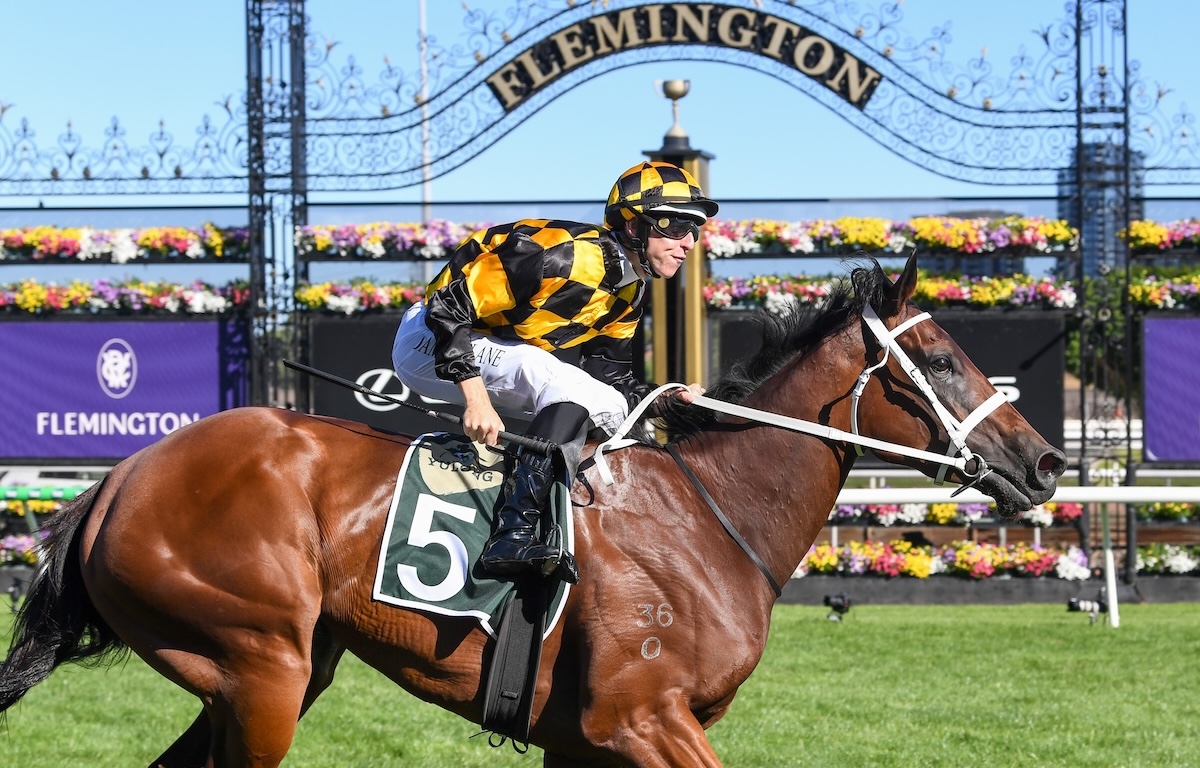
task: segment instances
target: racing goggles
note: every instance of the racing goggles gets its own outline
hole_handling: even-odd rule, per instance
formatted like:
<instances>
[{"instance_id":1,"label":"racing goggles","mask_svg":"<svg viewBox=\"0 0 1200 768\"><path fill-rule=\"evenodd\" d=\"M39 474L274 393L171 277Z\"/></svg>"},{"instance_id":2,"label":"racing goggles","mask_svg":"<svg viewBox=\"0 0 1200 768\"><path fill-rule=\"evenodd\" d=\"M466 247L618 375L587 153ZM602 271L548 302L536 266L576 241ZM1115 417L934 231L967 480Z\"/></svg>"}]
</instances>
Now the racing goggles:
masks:
<instances>
[{"instance_id":1,"label":"racing goggles","mask_svg":"<svg viewBox=\"0 0 1200 768\"><path fill-rule=\"evenodd\" d=\"M642 218L651 226L653 230L664 237L674 240L680 240L691 234L695 240L699 238L700 225L694 218L674 213L661 212L657 214L641 214Z\"/></svg>"}]
</instances>

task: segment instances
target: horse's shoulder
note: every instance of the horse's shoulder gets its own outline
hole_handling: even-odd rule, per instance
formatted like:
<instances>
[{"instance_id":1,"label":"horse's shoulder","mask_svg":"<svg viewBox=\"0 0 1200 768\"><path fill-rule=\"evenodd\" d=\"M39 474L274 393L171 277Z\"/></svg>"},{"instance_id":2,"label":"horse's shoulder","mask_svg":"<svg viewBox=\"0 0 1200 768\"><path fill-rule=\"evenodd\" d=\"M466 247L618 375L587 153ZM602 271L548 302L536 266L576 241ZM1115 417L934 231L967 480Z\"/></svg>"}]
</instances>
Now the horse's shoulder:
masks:
<instances>
[{"instance_id":1,"label":"horse's shoulder","mask_svg":"<svg viewBox=\"0 0 1200 768\"><path fill-rule=\"evenodd\" d=\"M598 444L589 443L583 451L578 473L572 487L572 498L577 506L603 506L607 500L623 497L631 491L640 495L647 495L649 489L663 490L679 477L669 453L662 447L641 443L597 454ZM612 482L606 482L605 475L601 470L601 465L606 466Z\"/></svg>"}]
</instances>

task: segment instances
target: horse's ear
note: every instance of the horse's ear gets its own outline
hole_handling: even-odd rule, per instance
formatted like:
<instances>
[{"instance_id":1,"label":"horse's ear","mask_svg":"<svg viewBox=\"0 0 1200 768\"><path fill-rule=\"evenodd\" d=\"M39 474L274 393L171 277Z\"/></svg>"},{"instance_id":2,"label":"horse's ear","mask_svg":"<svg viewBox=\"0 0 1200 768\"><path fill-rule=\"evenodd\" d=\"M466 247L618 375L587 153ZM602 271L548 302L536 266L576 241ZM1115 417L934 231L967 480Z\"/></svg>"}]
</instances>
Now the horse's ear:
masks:
<instances>
[{"instance_id":1,"label":"horse's ear","mask_svg":"<svg viewBox=\"0 0 1200 768\"><path fill-rule=\"evenodd\" d=\"M905 305L914 294L916 289L918 274L915 250L908 260L902 273L886 292L886 296L881 309L882 315L888 317L899 315Z\"/></svg>"}]
</instances>

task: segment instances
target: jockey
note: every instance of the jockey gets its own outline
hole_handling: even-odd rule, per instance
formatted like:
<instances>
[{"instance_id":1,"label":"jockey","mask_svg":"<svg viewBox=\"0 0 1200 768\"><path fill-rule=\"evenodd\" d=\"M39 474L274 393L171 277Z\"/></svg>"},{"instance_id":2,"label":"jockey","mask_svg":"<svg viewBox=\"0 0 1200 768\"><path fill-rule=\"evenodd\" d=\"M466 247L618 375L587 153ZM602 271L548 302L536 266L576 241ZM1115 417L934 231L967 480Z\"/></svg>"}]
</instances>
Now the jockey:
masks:
<instances>
[{"instance_id":1,"label":"jockey","mask_svg":"<svg viewBox=\"0 0 1200 768\"><path fill-rule=\"evenodd\" d=\"M466 406L461 424L469 439L495 446L504 424L498 412L532 419L527 434L564 446L570 478L578 465L579 451L591 427L610 436L652 387L634 374L631 341L642 313L648 280L673 277L698 238L700 227L719 209L687 171L666 162L643 162L620 174L606 202L604 227L567 221L528 219L475 232L460 245L426 291L425 300L406 311L393 346L393 364L398 378L416 393ZM552 459L520 447L515 465L504 482L496 529L479 558L483 570L497 576L542 570L573 582L579 578L573 557L535 538L535 526L547 503L554 474ZM704 390L695 383L675 396L687 403Z\"/></svg>"}]
</instances>

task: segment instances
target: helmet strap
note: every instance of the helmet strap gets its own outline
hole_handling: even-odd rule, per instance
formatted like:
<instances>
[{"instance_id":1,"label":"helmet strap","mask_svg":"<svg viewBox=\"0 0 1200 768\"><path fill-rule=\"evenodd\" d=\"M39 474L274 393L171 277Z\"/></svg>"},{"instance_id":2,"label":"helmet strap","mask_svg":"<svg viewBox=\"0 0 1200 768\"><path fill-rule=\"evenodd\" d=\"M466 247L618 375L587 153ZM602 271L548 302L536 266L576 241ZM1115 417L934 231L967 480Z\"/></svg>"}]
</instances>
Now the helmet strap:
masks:
<instances>
[{"instance_id":1,"label":"helmet strap","mask_svg":"<svg viewBox=\"0 0 1200 768\"><path fill-rule=\"evenodd\" d=\"M646 247L650 237L650 226L643 217L639 216L634 220L636 224L636 235L631 235L626 226L617 231L622 244L637 254L638 260L645 274L651 279L662 277L653 267L647 257Z\"/></svg>"}]
</instances>

